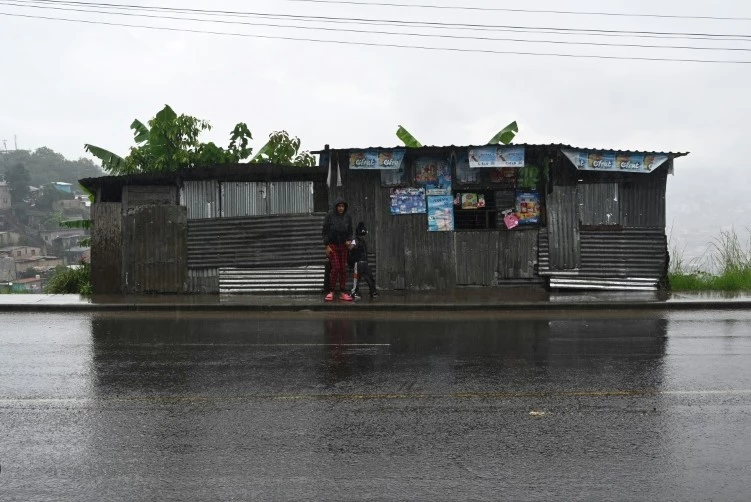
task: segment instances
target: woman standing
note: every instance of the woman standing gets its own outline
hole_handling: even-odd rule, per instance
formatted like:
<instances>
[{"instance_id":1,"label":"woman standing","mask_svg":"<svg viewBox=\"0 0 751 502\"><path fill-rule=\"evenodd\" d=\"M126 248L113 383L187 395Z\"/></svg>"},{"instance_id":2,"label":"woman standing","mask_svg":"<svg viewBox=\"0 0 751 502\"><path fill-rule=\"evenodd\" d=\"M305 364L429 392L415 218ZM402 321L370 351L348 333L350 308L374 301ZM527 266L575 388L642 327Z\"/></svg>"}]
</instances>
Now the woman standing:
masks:
<instances>
[{"instance_id":1,"label":"woman standing","mask_svg":"<svg viewBox=\"0 0 751 502\"><path fill-rule=\"evenodd\" d=\"M346 278L347 256L349 248L353 235L353 226L351 216L347 213L348 205L344 199L340 197L335 202L332 211L327 214L323 223L322 234L325 251L330 263L331 269L329 281L329 291L325 297L325 301L333 301L337 282L339 283L339 299L343 301L352 301L352 297L346 290Z\"/></svg>"}]
</instances>

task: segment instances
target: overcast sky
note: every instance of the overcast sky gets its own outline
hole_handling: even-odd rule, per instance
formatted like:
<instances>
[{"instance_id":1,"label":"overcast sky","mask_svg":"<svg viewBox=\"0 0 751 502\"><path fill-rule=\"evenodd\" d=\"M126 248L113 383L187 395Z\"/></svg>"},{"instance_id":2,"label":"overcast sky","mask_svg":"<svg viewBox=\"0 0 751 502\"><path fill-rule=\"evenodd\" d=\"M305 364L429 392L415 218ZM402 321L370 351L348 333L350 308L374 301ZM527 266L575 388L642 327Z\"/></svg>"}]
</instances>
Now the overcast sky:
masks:
<instances>
[{"instance_id":1,"label":"overcast sky","mask_svg":"<svg viewBox=\"0 0 751 502\"><path fill-rule=\"evenodd\" d=\"M751 3L735 1L541 1L514 2L483 0L355 0L367 5L281 0L265 1L243 0L181 1L112 0L105 3L335 18L339 22L312 22L308 19L228 16L133 9L112 15L49 9L92 8L67 2L0 0L0 18L0 45L3 56L0 68L0 140L27 150L46 145L70 158L84 157L83 144L88 142L125 154L133 142L129 124L135 118L147 121L167 102L177 111L207 119L215 129L204 138L226 145L232 126L246 121L259 147L271 131L284 129L301 138L304 148L397 145L396 126L402 123L425 144L483 144L512 119L519 123L518 142L559 142L585 147L692 152L676 162L676 175L668 185L701 187L711 177L714 189L740 195L745 188L734 175L748 181L746 138L751 107L751 64L733 64L581 58L367 46L352 43L430 46L454 49L655 58L751 61L751 19ZM423 4L488 8L725 17L737 20L640 17L394 7L374 3ZM240 34L342 41L347 45L160 30L26 18L22 15ZM499 27L612 30L605 36L499 31ZM664 38L621 36L626 31L716 35L742 35L745 40L689 39L687 35ZM745 50L696 50L576 45L572 42L733 48ZM446 36L560 41L566 45L450 38ZM399 26L375 21L413 21L438 23L431 26ZM164 16L226 21L222 23L168 19ZM684 215L668 214L682 226L691 223ZM681 210L668 206L673 213L701 209L699 203ZM405 36L397 32L444 35L440 37ZM477 26L450 29L456 22ZM361 19L345 25L341 18ZM257 26L256 22L288 27Z\"/></svg>"}]
</instances>

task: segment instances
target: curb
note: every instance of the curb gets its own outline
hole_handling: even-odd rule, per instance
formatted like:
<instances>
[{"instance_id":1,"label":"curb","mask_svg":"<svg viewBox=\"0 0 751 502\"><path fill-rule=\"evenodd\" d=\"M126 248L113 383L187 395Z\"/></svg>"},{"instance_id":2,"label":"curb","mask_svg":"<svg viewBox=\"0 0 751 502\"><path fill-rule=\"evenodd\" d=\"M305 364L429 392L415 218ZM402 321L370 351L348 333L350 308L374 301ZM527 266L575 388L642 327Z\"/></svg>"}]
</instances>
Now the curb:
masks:
<instances>
[{"instance_id":1,"label":"curb","mask_svg":"<svg viewBox=\"0 0 751 502\"><path fill-rule=\"evenodd\" d=\"M657 311L718 310L738 310L751 309L751 301L691 301L669 302L607 302L561 303L526 302L489 304L441 304L431 303L409 304L380 303L356 304L237 304L228 303L206 304L159 303L153 304L141 303L137 304L117 303L45 304L0 304L0 312L67 312L71 313L82 312L205 312L214 311L237 312L299 312L303 311L326 312L370 311L375 312L496 311L503 312L526 311L646 310Z\"/></svg>"}]
</instances>

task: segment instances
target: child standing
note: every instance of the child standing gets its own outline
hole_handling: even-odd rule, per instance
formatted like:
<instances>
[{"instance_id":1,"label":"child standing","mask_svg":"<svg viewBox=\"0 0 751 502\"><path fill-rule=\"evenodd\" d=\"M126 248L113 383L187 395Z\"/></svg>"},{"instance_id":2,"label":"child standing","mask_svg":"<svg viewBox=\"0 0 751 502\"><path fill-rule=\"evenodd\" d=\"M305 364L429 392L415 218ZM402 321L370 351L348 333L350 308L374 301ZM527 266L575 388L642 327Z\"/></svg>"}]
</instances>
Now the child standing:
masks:
<instances>
[{"instance_id":1,"label":"child standing","mask_svg":"<svg viewBox=\"0 0 751 502\"><path fill-rule=\"evenodd\" d=\"M368 286L370 297L375 298L378 294L373 276L369 266L367 244L365 237L367 234L367 230L363 222L359 222L355 231L355 239L353 239L350 252L353 256L354 280L351 296L356 299L361 298L359 287L360 279L364 280Z\"/></svg>"}]
</instances>

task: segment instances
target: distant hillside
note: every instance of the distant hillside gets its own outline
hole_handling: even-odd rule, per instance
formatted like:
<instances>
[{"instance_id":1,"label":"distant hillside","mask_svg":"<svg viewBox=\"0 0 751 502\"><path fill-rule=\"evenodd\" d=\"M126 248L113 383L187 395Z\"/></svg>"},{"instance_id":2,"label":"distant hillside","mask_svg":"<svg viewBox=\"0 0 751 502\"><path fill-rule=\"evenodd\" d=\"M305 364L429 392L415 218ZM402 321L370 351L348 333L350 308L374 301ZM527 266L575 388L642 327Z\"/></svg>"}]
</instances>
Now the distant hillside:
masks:
<instances>
[{"instance_id":1,"label":"distant hillside","mask_svg":"<svg viewBox=\"0 0 751 502\"><path fill-rule=\"evenodd\" d=\"M41 147L34 151L20 150L0 152L0 177L4 174L7 168L19 163L23 165L30 174L32 186L38 186L55 181L60 181L70 183L77 187L79 179L100 176L104 174L100 167L89 159L81 158L77 160L68 160L62 155L46 147Z\"/></svg>"}]
</instances>

